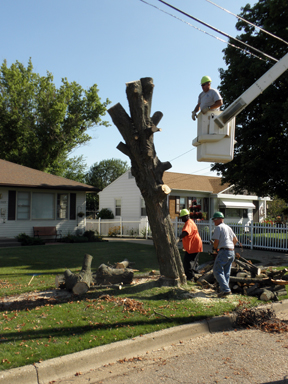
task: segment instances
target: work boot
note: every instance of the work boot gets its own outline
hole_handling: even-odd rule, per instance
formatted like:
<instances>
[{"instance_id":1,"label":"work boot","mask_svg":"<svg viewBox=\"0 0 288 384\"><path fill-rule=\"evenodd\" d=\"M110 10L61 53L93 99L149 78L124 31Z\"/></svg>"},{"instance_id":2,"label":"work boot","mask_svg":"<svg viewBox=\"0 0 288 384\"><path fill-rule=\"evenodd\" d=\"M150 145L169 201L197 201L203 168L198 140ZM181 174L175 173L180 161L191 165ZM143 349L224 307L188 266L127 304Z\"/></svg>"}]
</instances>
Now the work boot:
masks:
<instances>
[{"instance_id":1,"label":"work boot","mask_svg":"<svg viewBox=\"0 0 288 384\"><path fill-rule=\"evenodd\" d=\"M232 292L230 291L228 292L222 292L218 293L217 297L220 298L222 298L232 294Z\"/></svg>"}]
</instances>

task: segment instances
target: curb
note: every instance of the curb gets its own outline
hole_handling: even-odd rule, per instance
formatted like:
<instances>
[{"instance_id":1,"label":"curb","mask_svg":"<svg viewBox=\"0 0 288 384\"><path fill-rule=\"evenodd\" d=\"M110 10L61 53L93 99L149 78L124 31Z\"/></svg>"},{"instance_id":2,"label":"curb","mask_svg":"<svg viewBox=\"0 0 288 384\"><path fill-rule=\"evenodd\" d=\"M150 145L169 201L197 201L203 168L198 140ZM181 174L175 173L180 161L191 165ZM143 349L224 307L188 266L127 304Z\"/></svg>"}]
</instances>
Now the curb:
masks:
<instances>
[{"instance_id":1,"label":"curb","mask_svg":"<svg viewBox=\"0 0 288 384\"><path fill-rule=\"evenodd\" d=\"M31 365L0 372L0 383L13 384L47 384L52 381L68 378L77 372L88 372L89 370L98 368L104 365L121 359L134 357L141 354L146 353L146 351L170 345L186 339L194 338L205 334L218 332L232 329L235 318L232 314L228 316L221 316L195 323L183 325L166 329L130 339L78 352ZM272 307L275 312L288 311L288 299L283 301L262 306L260 307Z\"/></svg>"}]
</instances>

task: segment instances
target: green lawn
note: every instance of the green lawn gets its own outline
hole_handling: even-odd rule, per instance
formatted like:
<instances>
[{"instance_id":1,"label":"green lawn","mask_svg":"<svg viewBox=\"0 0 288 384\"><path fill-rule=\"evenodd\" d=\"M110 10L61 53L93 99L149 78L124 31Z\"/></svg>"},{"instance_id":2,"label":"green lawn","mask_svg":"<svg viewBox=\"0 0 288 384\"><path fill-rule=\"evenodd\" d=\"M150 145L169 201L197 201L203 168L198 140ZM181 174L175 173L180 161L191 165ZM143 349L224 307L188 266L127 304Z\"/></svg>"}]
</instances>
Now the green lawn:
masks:
<instances>
[{"instance_id":1,"label":"green lawn","mask_svg":"<svg viewBox=\"0 0 288 384\"><path fill-rule=\"evenodd\" d=\"M91 290L84 296L72 296L67 299L59 300L50 299L11 308L0 305L0 335L1 344L0 361L2 370L21 366L128 338L162 329L219 315L232 311L239 305L257 305L257 298L234 295L224 300L215 298L206 302L188 298L187 294L195 289L195 284L189 283L183 288L170 288L156 287L150 282L134 286L126 286L121 290L111 289ZM55 287L55 276L69 269L74 272L80 271L83 258L86 253L93 255L92 269L96 270L101 263L110 264L127 259L135 263L134 267L142 273L159 269L154 246L118 242L99 242L95 243L69 244L7 248L0 248L0 288L1 298L26 292L44 291Z\"/></svg>"}]
</instances>

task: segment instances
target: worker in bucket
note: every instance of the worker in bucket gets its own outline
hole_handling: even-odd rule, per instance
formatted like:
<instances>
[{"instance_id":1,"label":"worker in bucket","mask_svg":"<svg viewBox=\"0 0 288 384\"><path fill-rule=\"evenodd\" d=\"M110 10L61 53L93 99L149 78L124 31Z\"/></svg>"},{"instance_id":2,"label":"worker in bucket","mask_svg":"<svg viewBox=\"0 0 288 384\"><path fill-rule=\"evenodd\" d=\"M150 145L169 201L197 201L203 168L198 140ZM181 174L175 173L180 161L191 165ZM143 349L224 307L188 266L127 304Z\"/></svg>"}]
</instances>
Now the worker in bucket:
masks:
<instances>
[{"instance_id":1,"label":"worker in bucket","mask_svg":"<svg viewBox=\"0 0 288 384\"><path fill-rule=\"evenodd\" d=\"M195 108L192 112L192 118L195 122L196 118L196 113L201 109L202 114L206 114L209 110L217 110L223 105L223 101L221 96L218 90L211 88L211 84L212 80L209 76L203 76L201 80L202 91L200 94L198 98L198 102Z\"/></svg>"},{"instance_id":2,"label":"worker in bucket","mask_svg":"<svg viewBox=\"0 0 288 384\"><path fill-rule=\"evenodd\" d=\"M217 297L222 298L231 294L229 283L231 268L233 262L235 258L235 253L234 249L236 244L238 240L235 234L231 228L224 223L224 217L223 213L219 212L215 212L212 219L214 223L215 227L213 238L213 252L214 256L216 256L213 269L214 275L220 287L220 292Z\"/></svg>"},{"instance_id":3,"label":"worker in bucket","mask_svg":"<svg viewBox=\"0 0 288 384\"><path fill-rule=\"evenodd\" d=\"M190 219L190 212L186 209L182 209L179 216L184 223L185 223L182 229L182 232L179 237L180 241L182 239L183 246L185 253L183 263L184 270L187 280L192 280L196 271L198 264L198 253L203 251L202 241L200 236L196 225L192 219Z\"/></svg>"}]
</instances>

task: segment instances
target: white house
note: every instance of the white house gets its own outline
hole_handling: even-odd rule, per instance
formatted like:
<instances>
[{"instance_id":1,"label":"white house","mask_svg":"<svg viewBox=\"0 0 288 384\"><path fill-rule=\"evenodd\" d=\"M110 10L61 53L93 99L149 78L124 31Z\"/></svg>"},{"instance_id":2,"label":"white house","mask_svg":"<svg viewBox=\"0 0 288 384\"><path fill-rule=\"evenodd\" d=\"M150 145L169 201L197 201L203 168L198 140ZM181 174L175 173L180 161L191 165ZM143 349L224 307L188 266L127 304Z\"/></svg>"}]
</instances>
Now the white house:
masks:
<instances>
[{"instance_id":1,"label":"white house","mask_svg":"<svg viewBox=\"0 0 288 384\"><path fill-rule=\"evenodd\" d=\"M12 238L22 233L26 233L26 235L33 236L33 226L52 226L62 231L62 237L69 233L74 234L77 230L84 231L86 224L86 193L92 192L94 193L99 190L91 186L16 164L4 160L0 160L0 238Z\"/></svg>"},{"instance_id":2,"label":"white house","mask_svg":"<svg viewBox=\"0 0 288 384\"><path fill-rule=\"evenodd\" d=\"M207 219L211 218L215 211L222 211L225 217L225 222L242 223L244 224L251 221L261 222L266 216L266 201L271 199L247 194L237 195L233 194L233 186L225 185L221 185L221 178L217 177L195 175L170 172L165 172L163 178L164 183L170 187L171 192L167 197L168 206L171 219L178 217L182 208L188 208L192 205L192 201L196 201ZM99 193L99 209L108 208L112 211L116 219L120 217L124 220L141 220L141 218L146 218L146 213L145 204L131 171L127 171Z\"/></svg>"}]
</instances>

